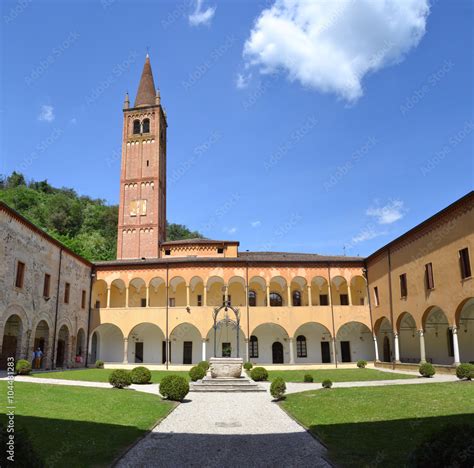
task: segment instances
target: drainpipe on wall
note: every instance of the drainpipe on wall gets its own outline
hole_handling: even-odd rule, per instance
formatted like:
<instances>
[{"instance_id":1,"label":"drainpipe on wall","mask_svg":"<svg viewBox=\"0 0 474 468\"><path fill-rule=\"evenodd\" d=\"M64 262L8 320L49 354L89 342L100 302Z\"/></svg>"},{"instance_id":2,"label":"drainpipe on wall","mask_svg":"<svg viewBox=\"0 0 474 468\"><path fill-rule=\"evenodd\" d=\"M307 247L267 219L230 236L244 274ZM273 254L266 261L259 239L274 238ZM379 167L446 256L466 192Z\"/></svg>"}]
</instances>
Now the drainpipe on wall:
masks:
<instances>
[{"instance_id":1,"label":"drainpipe on wall","mask_svg":"<svg viewBox=\"0 0 474 468\"><path fill-rule=\"evenodd\" d=\"M332 325L333 333L332 345L334 358L335 368L336 366L337 369L338 365L336 346L336 335L335 331L334 312L333 308L332 291L331 280L330 265L328 262L327 266L328 276L328 286L329 300L331 308Z\"/></svg>"},{"instance_id":2,"label":"drainpipe on wall","mask_svg":"<svg viewBox=\"0 0 474 468\"><path fill-rule=\"evenodd\" d=\"M56 368L56 343L57 323L59 306L60 284L61 271L62 261L62 253L64 249L60 248L59 263L58 269L57 290L57 294L55 310L54 333L53 338L52 361L52 368Z\"/></svg>"},{"instance_id":3,"label":"drainpipe on wall","mask_svg":"<svg viewBox=\"0 0 474 468\"><path fill-rule=\"evenodd\" d=\"M369 309L369 313L371 325L371 329L373 336L375 333L373 319L371 302L370 295L369 279L368 272L368 267L365 259L364 262L364 274L366 281L366 289L368 301Z\"/></svg>"},{"instance_id":4,"label":"drainpipe on wall","mask_svg":"<svg viewBox=\"0 0 474 468\"><path fill-rule=\"evenodd\" d=\"M169 363L169 348L170 346L168 333L169 333L168 315L169 303L169 264L167 264L166 275L166 327L165 348L165 356L166 368L168 371Z\"/></svg>"},{"instance_id":5,"label":"drainpipe on wall","mask_svg":"<svg viewBox=\"0 0 474 468\"><path fill-rule=\"evenodd\" d=\"M392 328L392 334L393 332L394 323L393 318L393 299L392 290L391 269L391 251L389 246L388 248L388 269L389 289L389 295L390 313L390 317Z\"/></svg>"},{"instance_id":6,"label":"drainpipe on wall","mask_svg":"<svg viewBox=\"0 0 474 468\"><path fill-rule=\"evenodd\" d=\"M91 268L90 276L89 303L88 319L87 330L86 351L85 362L85 367L89 366L88 365L89 355L89 350L90 330L90 326L92 310L92 294L93 280L96 275L93 271L92 266Z\"/></svg>"}]
</instances>

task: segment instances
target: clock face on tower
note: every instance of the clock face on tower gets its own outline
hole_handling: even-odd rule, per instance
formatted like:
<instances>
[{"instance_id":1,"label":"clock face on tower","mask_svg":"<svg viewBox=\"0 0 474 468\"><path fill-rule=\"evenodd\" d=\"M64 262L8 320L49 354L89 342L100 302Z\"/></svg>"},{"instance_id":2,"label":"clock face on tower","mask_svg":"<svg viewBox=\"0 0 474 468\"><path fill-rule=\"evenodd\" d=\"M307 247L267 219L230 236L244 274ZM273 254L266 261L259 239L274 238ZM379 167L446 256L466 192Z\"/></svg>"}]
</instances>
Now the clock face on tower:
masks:
<instances>
[{"instance_id":1,"label":"clock face on tower","mask_svg":"<svg viewBox=\"0 0 474 468\"><path fill-rule=\"evenodd\" d=\"M130 216L146 216L146 211L147 201L148 200L145 199L141 200L134 200L130 202L129 210Z\"/></svg>"}]
</instances>

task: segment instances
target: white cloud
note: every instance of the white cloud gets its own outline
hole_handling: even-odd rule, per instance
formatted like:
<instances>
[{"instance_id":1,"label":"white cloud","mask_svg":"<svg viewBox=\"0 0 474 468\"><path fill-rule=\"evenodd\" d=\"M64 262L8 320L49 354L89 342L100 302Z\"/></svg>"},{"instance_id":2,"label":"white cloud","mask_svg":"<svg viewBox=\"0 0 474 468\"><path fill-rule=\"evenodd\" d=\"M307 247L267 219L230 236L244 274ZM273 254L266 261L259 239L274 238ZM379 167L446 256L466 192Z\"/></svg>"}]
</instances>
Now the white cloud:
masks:
<instances>
[{"instance_id":1,"label":"white cloud","mask_svg":"<svg viewBox=\"0 0 474 468\"><path fill-rule=\"evenodd\" d=\"M352 238L351 243L353 245L373 239L382 235L386 235L386 231L377 231L370 227L367 227L369 228L363 230L358 234Z\"/></svg>"},{"instance_id":2,"label":"white cloud","mask_svg":"<svg viewBox=\"0 0 474 468\"><path fill-rule=\"evenodd\" d=\"M223 231L229 234L234 234L237 230L237 228L235 227L232 227L228 228L224 228Z\"/></svg>"},{"instance_id":3,"label":"white cloud","mask_svg":"<svg viewBox=\"0 0 474 468\"><path fill-rule=\"evenodd\" d=\"M261 222L260 220L256 220L256 221L251 222L251 226L254 228L261 226Z\"/></svg>"},{"instance_id":4,"label":"white cloud","mask_svg":"<svg viewBox=\"0 0 474 468\"><path fill-rule=\"evenodd\" d=\"M247 87L251 78L251 74L249 74L245 75L240 73L237 75L236 82L236 87L239 89L243 89Z\"/></svg>"},{"instance_id":5,"label":"white cloud","mask_svg":"<svg viewBox=\"0 0 474 468\"><path fill-rule=\"evenodd\" d=\"M305 85L323 92L334 93L352 103L363 95L362 80L366 74L402 61L404 57L412 48L417 46L424 34L429 10L428 0L339 0L335 1L319 0L276 0L272 7L264 10L257 19L244 46L244 57L249 64L259 67L263 74L284 70L291 81L297 80Z\"/></svg>"},{"instance_id":6,"label":"white cloud","mask_svg":"<svg viewBox=\"0 0 474 468\"><path fill-rule=\"evenodd\" d=\"M42 104L40 113L38 116L38 120L41 121L51 122L55 119L54 110L53 106L47 105L43 105Z\"/></svg>"},{"instance_id":7,"label":"white cloud","mask_svg":"<svg viewBox=\"0 0 474 468\"><path fill-rule=\"evenodd\" d=\"M400 200L391 200L384 206L380 206L370 207L366 210L366 214L369 216L375 217L379 224L391 224L401 219L404 215L406 211L404 207L404 202Z\"/></svg>"},{"instance_id":8,"label":"white cloud","mask_svg":"<svg viewBox=\"0 0 474 468\"><path fill-rule=\"evenodd\" d=\"M196 4L193 13L188 16L189 23L193 26L206 25L210 24L214 16L217 7L209 7L203 10L203 0L196 0Z\"/></svg>"}]
</instances>

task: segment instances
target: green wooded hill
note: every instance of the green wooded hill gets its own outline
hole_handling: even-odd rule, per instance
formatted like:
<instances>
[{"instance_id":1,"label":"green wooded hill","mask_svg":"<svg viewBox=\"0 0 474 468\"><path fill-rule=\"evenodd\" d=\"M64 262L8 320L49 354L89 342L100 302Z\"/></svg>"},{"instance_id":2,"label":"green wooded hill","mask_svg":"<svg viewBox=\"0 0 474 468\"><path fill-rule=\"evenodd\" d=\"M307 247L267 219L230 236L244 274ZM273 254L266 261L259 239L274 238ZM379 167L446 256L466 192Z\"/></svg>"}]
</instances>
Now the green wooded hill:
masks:
<instances>
[{"instance_id":1,"label":"green wooded hill","mask_svg":"<svg viewBox=\"0 0 474 468\"><path fill-rule=\"evenodd\" d=\"M52 187L47 181L27 181L22 173L13 172L10 176L0 176L0 200L4 202L24 216L29 220L78 254L91 261L112 260L116 258L116 252L118 209L118 205L108 205L103 199L95 199L85 196L79 196L73 189ZM203 237L199 232L190 230L184 225L167 223L167 240L176 240L199 237Z\"/></svg>"}]
</instances>

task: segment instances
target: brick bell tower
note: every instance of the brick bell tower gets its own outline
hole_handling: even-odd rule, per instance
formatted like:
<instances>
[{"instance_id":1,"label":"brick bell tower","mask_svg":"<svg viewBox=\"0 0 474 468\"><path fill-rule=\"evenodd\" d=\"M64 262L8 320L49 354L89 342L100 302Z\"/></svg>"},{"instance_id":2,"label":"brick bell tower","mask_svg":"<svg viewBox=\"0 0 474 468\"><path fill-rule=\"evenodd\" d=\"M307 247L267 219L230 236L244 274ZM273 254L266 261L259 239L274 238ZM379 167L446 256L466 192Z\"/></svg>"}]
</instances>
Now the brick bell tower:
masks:
<instances>
[{"instance_id":1,"label":"brick bell tower","mask_svg":"<svg viewBox=\"0 0 474 468\"><path fill-rule=\"evenodd\" d=\"M117 259L156 258L160 256L160 244L165 241L166 233L166 139L167 125L165 113L161 105L159 92L155 86L149 57L147 53L134 105L131 109L127 92L123 110L124 114L120 187L120 199L118 229Z\"/></svg>"}]
</instances>

